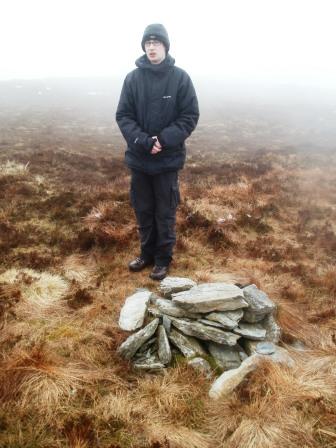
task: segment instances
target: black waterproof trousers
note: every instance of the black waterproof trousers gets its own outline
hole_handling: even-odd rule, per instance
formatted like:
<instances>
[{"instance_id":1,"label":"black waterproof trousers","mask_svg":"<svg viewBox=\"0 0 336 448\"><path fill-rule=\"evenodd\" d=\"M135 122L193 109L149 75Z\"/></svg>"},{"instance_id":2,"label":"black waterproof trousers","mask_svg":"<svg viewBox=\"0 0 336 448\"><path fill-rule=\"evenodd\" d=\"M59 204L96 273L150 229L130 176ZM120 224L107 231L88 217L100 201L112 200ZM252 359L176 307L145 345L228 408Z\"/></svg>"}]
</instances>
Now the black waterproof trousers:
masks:
<instances>
[{"instance_id":1,"label":"black waterproof trousers","mask_svg":"<svg viewBox=\"0 0 336 448\"><path fill-rule=\"evenodd\" d=\"M149 261L154 261L155 265L160 266L168 266L172 259L173 250L176 240L175 224L176 222L176 210L180 200L177 171L160 173L161 174L151 175L135 170L131 170L131 203L135 211L140 236L141 250L141 257Z\"/></svg>"}]
</instances>

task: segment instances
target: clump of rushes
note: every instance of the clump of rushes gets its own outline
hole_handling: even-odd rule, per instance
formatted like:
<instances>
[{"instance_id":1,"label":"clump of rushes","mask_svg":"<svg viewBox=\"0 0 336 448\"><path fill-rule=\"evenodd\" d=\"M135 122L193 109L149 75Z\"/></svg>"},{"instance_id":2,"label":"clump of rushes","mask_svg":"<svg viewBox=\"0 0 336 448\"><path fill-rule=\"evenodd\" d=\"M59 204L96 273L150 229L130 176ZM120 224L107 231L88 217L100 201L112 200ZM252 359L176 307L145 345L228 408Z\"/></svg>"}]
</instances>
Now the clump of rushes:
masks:
<instances>
[{"instance_id":1,"label":"clump of rushes","mask_svg":"<svg viewBox=\"0 0 336 448\"><path fill-rule=\"evenodd\" d=\"M28 311L36 313L42 313L51 309L55 310L61 306L61 300L65 295L69 288L69 283L62 277L58 275L45 272L38 272L31 269L17 269L13 268L6 271L0 275L0 282L9 285L13 285L20 291L22 298L21 304Z\"/></svg>"},{"instance_id":2,"label":"clump of rushes","mask_svg":"<svg viewBox=\"0 0 336 448\"><path fill-rule=\"evenodd\" d=\"M62 431L65 436L70 447L79 448L91 448L99 446L97 437L94 428L94 423L93 418L83 413L73 418L69 418L65 423Z\"/></svg>"},{"instance_id":3,"label":"clump of rushes","mask_svg":"<svg viewBox=\"0 0 336 448\"><path fill-rule=\"evenodd\" d=\"M96 267L93 260L81 254L72 254L64 260L62 268L62 273L65 278L71 282L74 281L80 282L81 286L89 285L93 283L96 277Z\"/></svg>"},{"instance_id":4,"label":"clump of rushes","mask_svg":"<svg viewBox=\"0 0 336 448\"><path fill-rule=\"evenodd\" d=\"M21 291L17 286L4 283L0 283L0 330L4 324L10 317L15 318L15 314L14 309L16 303L20 301L21 295Z\"/></svg>"},{"instance_id":5,"label":"clump of rushes","mask_svg":"<svg viewBox=\"0 0 336 448\"><path fill-rule=\"evenodd\" d=\"M248 382L244 383L232 396L222 398L214 402L209 402L208 409L208 420L209 428L218 444L217 446L256 448L262 447L275 448L284 446L294 448L298 446L315 447L317 441L322 442L321 446L325 446L319 437L321 433L315 425L317 416L323 414L326 408L336 405L336 378L333 370L336 364L336 358L320 354L316 352L309 352L302 355L296 354L297 363L295 369L289 369L277 364L265 363L263 367L249 376ZM334 421L334 414L324 419L323 425L331 425Z\"/></svg>"},{"instance_id":6,"label":"clump of rushes","mask_svg":"<svg viewBox=\"0 0 336 448\"><path fill-rule=\"evenodd\" d=\"M132 434L134 447L161 446L175 446L181 448L209 448L213 446L211 437L199 428L204 411L204 403L207 393L207 381L203 376L196 373L193 369L179 365L169 375L154 377L145 375L137 379L135 386L129 390L120 390L102 397L96 404L93 412L101 420L118 429L119 433Z\"/></svg>"},{"instance_id":7,"label":"clump of rushes","mask_svg":"<svg viewBox=\"0 0 336 448\"><path fill-rule=\"evenodd\" d=\"M7 161L7 162L0 164L0 177L11 176L18 178L19 177L20 178L24 177L28 174L29 170L28 171L29 162L25 164L13 161Z\"/></svg>"},{"instance_id":8,"label":"clump of rushes","mask_svg":"<svg viewBox=\"0 0 336 448\"><path fill-rule=\"evenodd\" d=\"M116 201L104 202L98 203L84 219L85 225L94 236L98 245L103 246L114 244L118 246L123 246L128 245L131 240L136 238L136 228L134 222L130 217L131 212L129 207L124 202Z\"/></svg>"},{"instance_id":9,"label":"clump of rushes","mask_svg":"<svg viewBox=\"0 0 336 448\"><path fill-rule=\"evenodd\" d=\"M14 403L23 411L27 408L33 407L39 414L51 416L59 406L64 405L83 384L83 372L77 365L64 365L61 359L54 354L48 351L42 346L38 346L29 351L16 350L9 359L2 360L0 374L0 401L4 405L9 406Z\"/></svg>"}]
</instances>

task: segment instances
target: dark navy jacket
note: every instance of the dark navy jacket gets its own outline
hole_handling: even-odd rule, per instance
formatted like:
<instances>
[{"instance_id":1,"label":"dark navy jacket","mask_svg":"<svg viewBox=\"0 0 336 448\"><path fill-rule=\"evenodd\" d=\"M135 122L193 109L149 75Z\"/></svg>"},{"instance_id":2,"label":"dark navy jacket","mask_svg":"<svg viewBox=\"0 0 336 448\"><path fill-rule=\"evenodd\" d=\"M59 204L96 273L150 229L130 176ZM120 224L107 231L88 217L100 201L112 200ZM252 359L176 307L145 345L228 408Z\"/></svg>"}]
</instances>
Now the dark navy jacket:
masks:
<instances>
[{"instance_id":1,"label":"dark navy jacket","mask_svg":"<svg viewBox=\"0 0 336 448\"><path fill-rule=\"evenodd\" d=\"M185 141L196 127L199 117L198 103L194 87L188 74L180 68L174 66L175 60L168 54L160 64L151 64L145 54L136 61L137 68L128 74L124 82L116 114L117 123L127 143L127 149L125 155L125 160L128 167L150 174L156 174L168 171L173 171L183 168L186 156ZM159 141L163 148L161 152L153 155L149 153L155 143L151 136L157 136Z\"/></svg>"}]
</instances>

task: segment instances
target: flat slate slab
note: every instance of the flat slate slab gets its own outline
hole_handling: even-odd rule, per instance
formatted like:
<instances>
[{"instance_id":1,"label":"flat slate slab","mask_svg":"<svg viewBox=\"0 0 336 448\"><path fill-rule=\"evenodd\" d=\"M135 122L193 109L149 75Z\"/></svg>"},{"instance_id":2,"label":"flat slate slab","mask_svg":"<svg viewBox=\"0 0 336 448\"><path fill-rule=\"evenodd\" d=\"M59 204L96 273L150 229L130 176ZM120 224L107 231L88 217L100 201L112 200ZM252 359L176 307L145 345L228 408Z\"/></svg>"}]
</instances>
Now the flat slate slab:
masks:
<instances>
[{"instance_id":1,"label":"flat slate slab","mask_svg":"<svg viewBox=\"0 0 336 448\"><path fill-rule=\"evenodd\" d=\"M230 332L226 332L214 327L207 326L201 323L197 322L188 321L180 319L172 318L172 324L177 328L183 333L189 336L193 336L203 340L216 342L222 344L231 346L235 345L240 336L236 334Z\"/></svg>"},{"instance_id":2,"label":"flat slate slab","mask_svg":"<svg viewBox=\"0 0 336 448\"><path fill-rule=\"evenodd\" d=\"M199 319L198 322L203 323L205 325L211 326L216 328L225 329L222 324L221 324L218 322L205 319Z\"/></svg>"},{"instance_id":3,"label":"flat slate slab","mask_svg":"<svg viewBox=\"0 0 336 448\"><path fill-rule=\"evenodd\" d=\"M274 344L270 342L264 341L259 341L245 340L244 342L244 346L246 351L249 355L250 356L256 353L262 354L266 355L267 353L269 355L275 353L277 346Z\"/></svg>"},{"instance_id":4,"label":"flat slate slab","mask_svg":"<svg viewBox=\"0 0 336 448\"><path fill-rule=\"evenodd\" d=\"M276 352L276 346L271 342L259 342L256 346L256 352L260 354L266 355L270 355Z\"/></svg>"},{"instance_id":5,"label":"flat slate slab","mask_svg":"<svg viewBox=\"0 0 336 448\"><path fill-rule=\"evenodd\" d=\"M165 368L165 365L159 361L157 357L151 357L151 358L141 361L136 361L134 364L134 368L138 370L143 370L156 371L161 370Z\"/></svg>"},{"instance_id":6,"label":"flat slate slab","mask_svg":"<svg viewBox=\"0 0 336 448\"><path fill-rule=\"evenodd\" d=\"M208 349L210 353L215 360L217 365L224 370L228 370L239 367L241 363L240 351L243 349L236 347L238 346L229 347L225 346L211 342L208 345Z\"/></svg>"},{"instance_id":7,"label":"flat slate slab","mask_svg":"<svg viewBox=\"0 0 336 448\"><path fill-rule=\"evenodd\" d=\"M199 313L194 313L186 310L182 308L170 300L166 299L158 298L155 303L156 308L163 314L164 314L175 317L183 317L194 318L196 319L203 316Z\"/></svg>"},{"instance_id":8,"label":"flat slate slab","mask_svg":"<svg viewBox=\"0 0 336 448\"><path fill-rule=\"evenodd\" d=\"M256 285L252 284L244 287L242 291L246 301L249 305L248 309L244 313L244 319L246 322L253 323L261 321L266 315L272 313L276 310L276 306L274 302L268 297L266 293L258 289Z\"/></svg>"},{"instance_id":9,"label":"flat slate slab","mask_svg":"<svg viewBox=\"0 0 336 448\"><path fill-rule=\"evenodd\" d=\"M246 338L246 339L257 340L257 341L264 340L266 335L266 329L261 326L261 325L256 323L254 324L242 322L240 322L238 327L234 329L233 328L233 332L242 336Z\"/></svg>"},{"instance_id":10,"label":"flat slate slab","mask_svg":"<svg viewBox=\"0 0 336 448\"><path fill-rule=\"evenodd\" d=\"M239 309L235 311L213 312L211 313L206 316L206 319L218 322L226 329L231 330L237 327L240 320L243 316L244 313L242 309Z\"/></svg>"},{"instance_id":11,"label":"flat slate slab","mask_svg":"<svg viewBox=\"0 0 336 448\"><path fill-rule=\"evenodd\" d=\"M169 334L171 330L171 321L169 317L165 315L163 315L162 318L162 322L167 334Z\"/></svg>"},{"instance_id":12,"label":"flat slate slab","mask_svg":"<svg viewBox=\"0 0 336 448\"><path fill-rule=\"evenodd\" d=\"M197 356L206 356L207 354L197 339L193 337L182 334L173 328L168 336L170 341L179 349L186 358L191 358Z\"/></svg>"},{"instance_id":13,"label":"flat slate slab","mask_svg":"<svg viewBox=\"0 0 336 448\"><path fill-rule=\"evenodd\" d=\"M160 361L165 365L170 363L171 361L172 356L169 342L165 329L163 325L159 325L158 330L158 356Z\"/></svg>"},{"instance_id":14,"label":"flat slate slab","mask_svg":"<svg viewBox=\"0 0 336 448\"><path fill-rule=\"evenodd\" d=\"M153 336L158 326L159 322L159 318L156 318L146 326L142 329L128 337L121 345L118 350L118 354L119 353L126 359L131 359L140 347L148 340Z\"/></svg>"},{"instance_id":15,"label":"flat slate slab","mask_svg":"<svg viewBox=\"0 0 336 448\"><path fill-rule=\"evenodd\" d=\"M133 331L137 329L142 327L146 315L147 309L151 294L151 292L147 290L141 290L130 296L126 298L126 300L121 310L119 320L119 324L120 328L126 331Z\"/></svg>"},{"instance_id":16,"label":"flat slate slab","mask_svg":"<svg viewBox=\"0 0 336 448\"><path fill-rule=\"evenodd\" d=\"M188 278L178 277L166 277L166 278L162 280L159 287L159 291L166 297L170 298L173 293L175 293L188 290L194 286L196 286L196 282Z\"/></svg>"},{"instance_id":17,"label":"flat slate slab","mask_svg":"<svg viewBox=\"0 0 336 448\"><path fill-rule=\"evenodd\" d=\"M232 284L220 283L208 283L195 286L187 291L172 294L172 299L175 304L186 310L196 313L209 313L212 311L229 311L247 307L248 303L245 301L242 289Z\"/></svg>"}]
</instances>

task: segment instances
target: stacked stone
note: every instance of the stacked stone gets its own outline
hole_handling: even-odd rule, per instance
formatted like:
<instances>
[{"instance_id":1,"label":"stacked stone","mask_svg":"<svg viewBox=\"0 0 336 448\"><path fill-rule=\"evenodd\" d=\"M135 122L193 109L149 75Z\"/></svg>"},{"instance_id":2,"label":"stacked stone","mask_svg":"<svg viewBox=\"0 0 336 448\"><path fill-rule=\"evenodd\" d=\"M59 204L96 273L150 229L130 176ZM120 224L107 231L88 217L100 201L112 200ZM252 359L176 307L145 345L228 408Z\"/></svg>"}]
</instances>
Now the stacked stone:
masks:
<instances>
[{"instance_id":1,"label":"stacked stone","mask_svg":"<svg viewBox=\"0 0 336 448\"><path fill-rule=\"evenodd\" d=\"M210 376L212 371L209 361L225 372L232 369L238 369L250 357L256 354L275 356L281 348L276 346L280 337L280 329L274 318L276 307L266 294L253 285L241 288L233 284L219 283L209 283L197 284L188 278L168 277L159 284L160 296L143 289L128 297L121 311L119 322L121 328L128 331L140 330L130 336L119 348L119 352L125 359L132 360L136 369L149 370L163 369L170 364L174 354L179 353L189 359L190 365L203 371Z\"/></svg>"}]
</instances>

